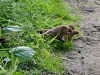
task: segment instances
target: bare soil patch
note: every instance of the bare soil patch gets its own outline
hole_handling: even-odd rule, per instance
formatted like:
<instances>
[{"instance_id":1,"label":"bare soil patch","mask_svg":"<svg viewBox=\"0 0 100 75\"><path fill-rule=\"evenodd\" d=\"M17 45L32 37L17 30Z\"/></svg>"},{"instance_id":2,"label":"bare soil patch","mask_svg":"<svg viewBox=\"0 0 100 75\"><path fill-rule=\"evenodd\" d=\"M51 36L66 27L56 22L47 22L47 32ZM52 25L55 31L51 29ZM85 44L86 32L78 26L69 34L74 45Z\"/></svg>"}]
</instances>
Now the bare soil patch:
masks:
<instances>
[{"instance_id":1,"label":"bare soil patch","mask_svg":"<svg viewBox=\"0 0 100 75\"><path fill-rule=\"evenodd\" d=\"M64 0L65 2L71 4L69 5L74 6L80 9L79 10L79 11L82 15L84 19L80 24L81 25L79 25L82 31L83 31L83 35L79 38L76 40L75 41L75 50L74 48L71 52L67 52L65 53L66 61L66 68L67 70L65 74L63 75L100 75L100 0Z\"/></svg>"}]
</instances>

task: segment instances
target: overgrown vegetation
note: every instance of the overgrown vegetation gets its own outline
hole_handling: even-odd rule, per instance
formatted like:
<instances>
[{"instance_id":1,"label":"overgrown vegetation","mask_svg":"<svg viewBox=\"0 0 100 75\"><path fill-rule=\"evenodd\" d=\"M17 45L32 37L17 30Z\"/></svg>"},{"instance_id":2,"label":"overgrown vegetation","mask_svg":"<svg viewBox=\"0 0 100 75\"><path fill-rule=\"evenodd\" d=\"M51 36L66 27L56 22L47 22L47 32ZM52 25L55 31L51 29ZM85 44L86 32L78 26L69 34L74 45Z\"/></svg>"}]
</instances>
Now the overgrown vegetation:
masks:
<instances>
[{"instance_id":1,"label":"overgrown vegetation","mask_svg":"<svg viewBox=\"0 0 100 75\"><path fill-rule=\"evenodd\" d=\"M72 11L69 6L65 4L62 0L0 0L0 29L1 27L0 34L0 75L31 75L29 74L38 75L43 74L43 75L55 73L53 74L60 74L64 73L64 66L62 62L62 61L58 55L53 52L56 50L66 50L73 47L73 41L69 42L68 44L67 40L65 43L61 43L60 41L53 39L43 39L43 35L41 35L37 33L37 29L51 28L55 26L57 26L63 24L67 25L68 24L73 24L78 30L78 23L80 19L81 18L77 16L72 13ZM11 48L16 49L16 47L20 48L19 47L27 46L31 48L36 52L34 56L29 60L27 60L24 62L20 62L18 58L15 59L14 57L14 53L8 53L13 49ZM12 29L10 30L13 30L13 26L17 26L16 25L20 27L22 31L18 32L14 32L6 33L1 32L6 28L10 26L12 26ZM5 60L3 59L8 58ZM11 57L11 61L10 59Z\"/></svg>"}]
</instances>

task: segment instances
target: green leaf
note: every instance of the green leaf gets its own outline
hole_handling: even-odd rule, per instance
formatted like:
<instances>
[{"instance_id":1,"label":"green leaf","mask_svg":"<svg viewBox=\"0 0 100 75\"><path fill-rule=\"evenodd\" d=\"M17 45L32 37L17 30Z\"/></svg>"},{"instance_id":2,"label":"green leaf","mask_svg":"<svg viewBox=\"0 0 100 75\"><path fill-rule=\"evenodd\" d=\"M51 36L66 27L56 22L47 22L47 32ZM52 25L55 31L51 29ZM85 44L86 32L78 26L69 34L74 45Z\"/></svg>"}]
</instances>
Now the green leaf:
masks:
<instances>
[{"instance_id":1,"label":"green leaf","mask_svg":"<svg viewBox=\"0 0 100 75\"><path fill-rule=\"evenodd\" d=\"M49 41L49 45L50 44L56 39L58 35L57 35Z\"/></svg>"},{"instance_id":2,"label":"green leaf","mask_svg":"<svg viewBox=\"0 0 100 75\"><path fill-rule=\"evenodd\" d=\"M0 57L8 57L10 55L6 52L8 51L0 51Z\"/></svg>"},{"instance_id":3,"label":"green leaf","mask_svg":"<svg viewBox=\"0 0 100 75\"><path fill-rule=\"evenodd\" d=\"M32 48L25 46L18 46L20 47L13 48L10 52L10 53L13 52L13 56L14 54L15 58L18 58L20 62L24 62L24 61L28 60L34 56L35 52Z\"/></svg>"},{"instance_id":4,"label":"green leaf","mask_svg":"<svg viewBox=\"0 0 100 75\"><path fill-rule=\"evenodd\" d=\"M4 58L4 61L9 62L12 60L9 58Z\"/></svg>"},{"instance_id":5,"label":"green leaf","mask_svg":"<svg viewBox=\"0 0 100 75\"><path fill-rule=\"evenodd\" d=\"M2 36L1 29L0 30L0 38Z\"/></svg>"},{"instance_id":6,"label":"green leaf","mask_svg":"<svg viewBox=\"0 0 100 75\"><path fill-rule=\"evenodd\" d=\"M12 32L16 32L21 31L20 27L18 26L9 26L7 27L6 27L1 30L2 34Z\"/></svg>"},{"instance_id":7,"label":"green leaf","mask_svg":"<svg viewBox=\"0 0 100 75\"><path fill-rule=\"evenodd\" d=\"M23 75L22 72L15 72L15 75Z\"/></svg>"}]
</instances>

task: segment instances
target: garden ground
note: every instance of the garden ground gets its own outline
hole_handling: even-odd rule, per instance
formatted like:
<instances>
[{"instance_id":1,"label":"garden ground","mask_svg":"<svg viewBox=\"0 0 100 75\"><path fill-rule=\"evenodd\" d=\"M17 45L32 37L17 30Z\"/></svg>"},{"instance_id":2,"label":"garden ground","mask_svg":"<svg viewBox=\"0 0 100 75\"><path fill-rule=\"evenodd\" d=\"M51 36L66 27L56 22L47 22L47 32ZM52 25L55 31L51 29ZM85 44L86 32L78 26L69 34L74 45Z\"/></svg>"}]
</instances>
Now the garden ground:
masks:
<instances>
[{"instance_id":1,"label":"garden ground","mask_svg":"<svg viewBox=\"0 0 100 75\"><path fill-rule=\"evenodd\" d=\"M68 52L64 53L66 62L67 64L66 63L66 68L68 71L68 72L66 71L65 75L100 75L100 1L98 0L64 0L65 2L69 4L73 7L73 6L79 9L79 11L82 15L83 19L84 18L80 23L79 25L82 31L83 31L83 35L76 39L75 42L75 48L70 52Z\"/></svg>"}]
</instances>

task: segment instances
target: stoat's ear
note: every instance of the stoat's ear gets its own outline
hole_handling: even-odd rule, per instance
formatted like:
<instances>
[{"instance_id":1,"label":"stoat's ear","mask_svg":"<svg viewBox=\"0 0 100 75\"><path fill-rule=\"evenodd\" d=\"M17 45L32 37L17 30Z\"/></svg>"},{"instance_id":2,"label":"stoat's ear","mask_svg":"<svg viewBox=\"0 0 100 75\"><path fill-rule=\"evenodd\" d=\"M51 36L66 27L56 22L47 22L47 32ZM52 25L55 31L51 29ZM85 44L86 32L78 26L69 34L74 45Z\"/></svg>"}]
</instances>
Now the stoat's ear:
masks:
<instances>
[{"instance_id":1,"label":"stoat's ear","mask_svg":"<svg viewBox=\"0 0 100 75\"><path fill-rule=\"evenodd\" d=\"M72 25L68 25L67 27L69 27L73 30L76 28Z\"/></svg>"}]
</instances>

